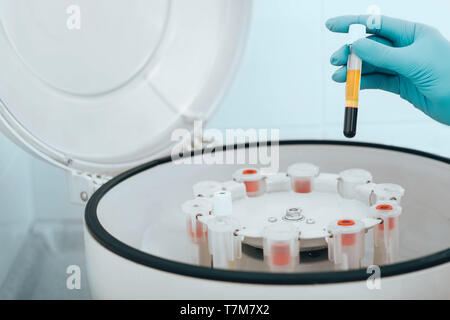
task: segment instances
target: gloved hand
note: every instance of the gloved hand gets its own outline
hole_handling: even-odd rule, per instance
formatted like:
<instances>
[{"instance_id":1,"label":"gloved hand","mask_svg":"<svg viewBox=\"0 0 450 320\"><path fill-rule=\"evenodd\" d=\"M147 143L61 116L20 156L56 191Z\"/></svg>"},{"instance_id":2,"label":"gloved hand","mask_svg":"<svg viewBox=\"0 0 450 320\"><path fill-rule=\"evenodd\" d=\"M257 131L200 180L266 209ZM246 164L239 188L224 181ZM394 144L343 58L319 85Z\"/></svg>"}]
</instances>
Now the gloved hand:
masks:
<instances>
[{"instance_id":1,"label":"gloved hand","mask_svg":"<svg viewBox=\"0 0 450 320\"><path fill-rule=\"evenodd\" d=\"M367 23L369 16L365 15L358 16L342 16L329 19L325 24L330 31L343 33L348 32L349 25L357 23L366 25L368 33L374 34L367 38L356 41L352 46L356 55L360 57L363 61L361 84L361 89L380 89L394 93L405 99L432 118L442 123L450 125L450 42L441 35L439 31L429 26L388 17L382 15L378 29L370 29ZM346 82L346 67L349 50L348 46L344 46L333 54L330 60L333 65L343 66L334 73L332 79L338 82Z\"/></svg>"}]
</instances>

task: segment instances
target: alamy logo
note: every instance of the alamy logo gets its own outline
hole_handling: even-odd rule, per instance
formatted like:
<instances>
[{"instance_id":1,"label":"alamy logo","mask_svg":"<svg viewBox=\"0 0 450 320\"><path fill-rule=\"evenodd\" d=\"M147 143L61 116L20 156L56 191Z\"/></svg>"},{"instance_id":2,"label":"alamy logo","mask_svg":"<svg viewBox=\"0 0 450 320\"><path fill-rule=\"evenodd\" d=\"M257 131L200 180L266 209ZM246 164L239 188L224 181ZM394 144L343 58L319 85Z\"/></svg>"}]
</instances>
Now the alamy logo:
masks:
<instances>
[{"instance_id":1,"label":"alamy logo","mask_svg":"<svg viewBox=\"0 0 450 320\"><path fill-rule=\"evenodd\" d=\"M194 124L193 132L183 128L176 129L172 134L171 140L177 142L171 152L172 159L175 164L195 164L218 165L239 164L256 165L261 166L261 172L264 174L272 174L278 172L279 168L279 129L227 129L223 131L218 129L210 128L203 130L203 125L202 121L195 121ZM242 148L234 149L234 145L242 145L248 143L250 148ZM193 151L196 156L192 158L190 156ZM206 142L204 137L207 137Z\"/></svg>"},{"instance_id":2,"label":"alamy logo","mask_svg":"<svg viewBox=\"0 0 450 320\"><path fill-rule=\"evenodd\" d=\"M377 30L381 29L381 9L379 6L375 5L370 5L367 10L367 14L369 14L369 16L366 23L368 29L373 30Z\"/></svg>"},{"instance_id":3,"label":"alamy logo","mask_svg":"<svg viewBox=\"0 0 450 320\"><path fill-rule=\"evenodd\" d=\"M380 290L381 288L381 271L379 266L375 265L372 265L367 268L367 274L370 274L366 282L367 288L370 290L375 290L373 289Z\"/></svg>"},{"instance_id":4,"label":"alamy logo","mask_svg":"<svg viewBox=\"0 0 450 320\"><path fill-rule=\"evenodd\" d=\"M71 5L67 7L66 12L69 16L67 19L66 25L69 30L80 30L81 28L81 10L79 6L77 5Z\"/></svg>"},{"instance_id":5,"label":"alamy logo","mask_svg":"<svg viewBox=\"0 0 450 320\"><path fill-rule=\"evenodd\" d=\"M67 289L72 290L76 289L79 290L81 289L81 270L79 266L77 265L71 265L67 267L66 272L66 273L70 275L67 277L66 284Z\"/></svg>"}]
</instances>

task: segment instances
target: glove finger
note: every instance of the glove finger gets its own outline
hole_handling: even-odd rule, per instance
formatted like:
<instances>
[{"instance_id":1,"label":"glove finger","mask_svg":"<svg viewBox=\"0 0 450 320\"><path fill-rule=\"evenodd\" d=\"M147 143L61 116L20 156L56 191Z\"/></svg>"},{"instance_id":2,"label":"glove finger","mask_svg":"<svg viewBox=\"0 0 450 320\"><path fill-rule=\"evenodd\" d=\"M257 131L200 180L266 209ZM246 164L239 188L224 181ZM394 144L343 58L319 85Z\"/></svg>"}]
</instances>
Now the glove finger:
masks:
<instances>
[{"instance_id":1,"label":"glove finger","mask_svg":"<svg viewBox=\"0 0 450 320\"><path fill-rule=\"evenodd\" d=\"M330 60L331 65L340 66L347 64L348 55L350 54L350 50L348 45L344 45L332 54ZM368 39L384 44L388 46L392 46L392 43L388 40L384 38L377 36L369 36Z\"/></svg>"},{"instance_id":2,"label":"glove finger","mask_svg":"<svg viewBox=\"0 0 450 320\"><path fill-rule=\"evenodd\" d=\"M380 15L381 16L367 15L346 15L328 19L325 26L331 31L341 33L347 33L348 29L351 24L362 24L366 26L368 33L379 35L392 41L395 46L406 46L414 42L415 30L415 23L408 21Z\"/></svg>"},{"instance_id":3,"label":"glove finger","mask_svg":"<svg viewBox=\"0 0 450 320\"><path fill-rule=\"evenodd\" d=\"M347 68L348 67L344 66L340 68L333 73L332 78L335 82L342 83L346 82L347 74Z\"/></svg>"},{"instance_id":4,"label":"glove finger","mask_svg":"<svg viewBox=\"0 0 450 320\"><path fill-rule=\"evenodd\" d=\"M335 66L341 66L347 64L347 61L350 50L348 45L344 45L332 54L330 59L330 63Z\"/></svg>"}]
</instances>

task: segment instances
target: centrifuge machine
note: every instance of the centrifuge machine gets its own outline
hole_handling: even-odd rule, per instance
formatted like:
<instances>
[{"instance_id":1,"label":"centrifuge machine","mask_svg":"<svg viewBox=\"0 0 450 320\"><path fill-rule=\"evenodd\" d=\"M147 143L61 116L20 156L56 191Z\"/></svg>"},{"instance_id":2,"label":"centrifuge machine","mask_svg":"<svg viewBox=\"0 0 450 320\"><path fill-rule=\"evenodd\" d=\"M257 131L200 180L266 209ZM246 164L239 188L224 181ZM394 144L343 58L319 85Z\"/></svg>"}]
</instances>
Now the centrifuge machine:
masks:
<instances>
[{"instance_id":1,"label":"centrifuge machine","mask_svg":"<svg viewBox=\"0 0 450 320\"><path fill-rule=\"evenodd\" d=\"M212 151L192 151L176 161L170 156L173 134L178 129L192 130L195 121L207 121L231 83L245 43L252 2L246 0L134 1L132 6L126 1L80 1L75 5L65 1L38 1L7 0L1 3L0 64L1 130L20 146L68 172L72 202L87 203L85 215L85 247L91 291L94 298L213 298L220 299L381 298L450 298L450 213L446 202L450 185L450 163L448 159L418 151L382 145L329 141L274 141L267 145L279 159L279 171L268 172L256 164L205 164L204 157ZM234 158L236 151L248 155L259 147L243 144L214 149L214 157Z\"/></svg>"}]
</instances>

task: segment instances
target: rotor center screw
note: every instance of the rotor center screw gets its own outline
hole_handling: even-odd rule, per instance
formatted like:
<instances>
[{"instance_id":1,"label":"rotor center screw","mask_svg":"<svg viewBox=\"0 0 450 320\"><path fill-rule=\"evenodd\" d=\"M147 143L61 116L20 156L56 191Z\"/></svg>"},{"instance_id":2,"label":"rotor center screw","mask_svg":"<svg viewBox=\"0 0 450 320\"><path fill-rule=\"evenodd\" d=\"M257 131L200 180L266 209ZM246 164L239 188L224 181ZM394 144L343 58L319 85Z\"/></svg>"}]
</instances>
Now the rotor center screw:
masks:
<instances>
[{"instance_id":1,"label":"rotor center screw","mask_svg":"<svg viewBox=\"0 0 450 320\"><path fill-rule=\"evenodd\" d=\"M284 219L294 221L304 220L304 216L302 214L302 209L300 208L290 208L286 210L286 215L285 213Z\"/></svg>"}]
</instances>

